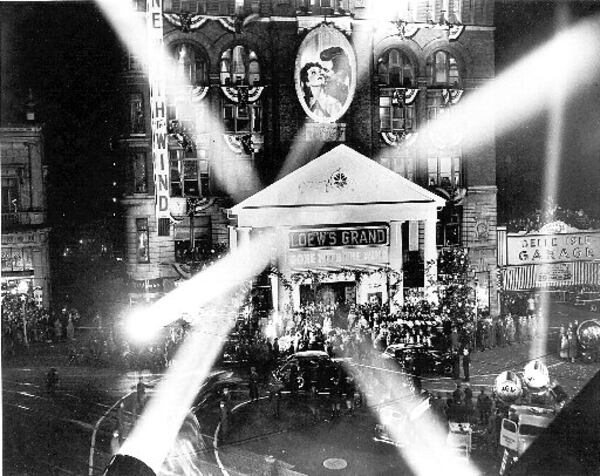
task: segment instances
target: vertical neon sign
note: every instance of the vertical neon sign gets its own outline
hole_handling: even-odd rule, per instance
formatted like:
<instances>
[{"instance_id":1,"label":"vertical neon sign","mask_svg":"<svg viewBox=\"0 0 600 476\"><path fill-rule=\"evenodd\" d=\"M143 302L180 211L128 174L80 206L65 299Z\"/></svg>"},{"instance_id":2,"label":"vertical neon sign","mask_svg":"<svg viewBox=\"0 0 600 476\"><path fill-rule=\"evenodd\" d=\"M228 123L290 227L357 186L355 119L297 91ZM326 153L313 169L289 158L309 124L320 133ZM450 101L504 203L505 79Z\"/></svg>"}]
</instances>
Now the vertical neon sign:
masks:
<instances>
[{"instance_id":1,"label":"vertical neon sign","mask_svg":"<svg viewBox=\"0 0 600 476\"><path fill-rule=\"evenodd\" d=\"M152 150L154 173L156 209L157 222L160 218L166 218L170 217L169 208L169 168L167 135L164 66L163 35L162 0L147 0L148 53L148 68L150 92Z\"/></svg>"}]
</instances>

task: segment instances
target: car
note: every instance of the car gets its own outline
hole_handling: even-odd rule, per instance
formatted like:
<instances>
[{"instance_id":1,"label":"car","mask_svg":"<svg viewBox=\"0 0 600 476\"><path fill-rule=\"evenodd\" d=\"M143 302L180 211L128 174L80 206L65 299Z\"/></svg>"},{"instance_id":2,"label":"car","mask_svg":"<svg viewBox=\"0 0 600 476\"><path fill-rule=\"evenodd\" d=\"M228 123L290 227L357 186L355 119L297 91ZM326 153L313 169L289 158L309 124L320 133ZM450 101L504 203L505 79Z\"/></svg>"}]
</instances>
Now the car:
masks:
<instances>
[{"instance_id":1,"label":"car","mask_svg":"<svg viewBox=\"0 0 600 476\"><path fill-rule=\"evenodd\" d=\"M581 306L587 308L591 311L596 311L596 312L600 310L600 292L590 291L583 291L576 295L573 304L576 306Z\"/></svg>"},{"instance_id":2,"label":"car","mask_svg":"<svg viewBox=\"0 0 600 476\"><path fill-rule=\"evenodd\" d=\"M287 357L285 361L274 373L274 377L282 383L284 389L289 390L292 388L290 380L291 370L294 365L298 370L297 380L296 384L298 389L304 390L308 390L313 386L320 391L328 390L333 379L344 377L344 372L341 363L338 359L332 359L325 351L311 350L305 351L297 352Z\"/></svg>"},{"instance_id":3,"label":"car","mask_svg":"<svg viewBox=\"0 0 600 476\"><path fill-rule=\"evenodd\" d=\"M438 350L430 348L420 344L395 344L390 346L383 352L382 356L384 360L396 362L400 368L409 373L414 374L423 374L448 375L452 375L452 363L451 356Z\"/></svg>"}]
</instances>

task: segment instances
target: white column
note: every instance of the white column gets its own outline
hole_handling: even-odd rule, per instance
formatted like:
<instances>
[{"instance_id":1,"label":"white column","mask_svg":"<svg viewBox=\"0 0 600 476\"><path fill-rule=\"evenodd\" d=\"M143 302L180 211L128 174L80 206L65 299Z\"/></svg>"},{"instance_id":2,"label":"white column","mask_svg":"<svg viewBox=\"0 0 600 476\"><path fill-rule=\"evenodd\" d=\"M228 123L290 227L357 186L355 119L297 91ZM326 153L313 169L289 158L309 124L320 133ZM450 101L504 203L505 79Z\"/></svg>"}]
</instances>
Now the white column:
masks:
<instances>
[{"instance_id":1,"label":"white column","mask_svg":"<svg viewBox=\"0 0 600 476\"><path fill-rule=\"evenodd\" d=\"M271 292L273 308L275 312L281 311L280 303L279 298L280 300L279 288L280 284L278 275L271 275L270 278Z\"/></svg>"},{"instance_id":2,"label":"white column","mask_svg":"<svg viewBox=\"0 0 600 476\"><path fill-rule=\"evenodd\" d=\"M238 246L242 246L247 245L250 241L250 232L251 228L249 227L238 227L237 230L237 244Z\"/></svg>"},{"instance_id":3,"label":"white column","mask_svg":"<svg viewBox=\"0 0 600 476\"><path fill-rule=\"evenodd\" d=\"M390 236L389 259L389 267L393 270L401 273L403 265L402 246L402 221L392 221L390 224ZM397 287L395 292L391 291L389 296L390 310L394 312L400 309L403 304L403 284L402 279L397 280L391 276L389 284Z\"/></svg>"},{"instance_id":4,"label":"white column","mask_svg":"<svg viewBox=\"0 0 600 476\"><path fill-rule=\"evenodd\" d=\"M229 247L230 251L237 249L238 242L237 237L237 231L236 227L229 225L228 224L229 242Z\"/></svg>"},{"instance_id":5,"label":"white column","mask_svg":"<svg viewBox=\"0 0 600 476\"><path fill-rule=\"evenodd\" d=\"M437 303L438 299L437 293L435 291L437 288L437 258L436 235L436 218L431 217L424 221L424 259L425 273L424 280L426 297L429 301Z\"/></svg>"}]
</instances>

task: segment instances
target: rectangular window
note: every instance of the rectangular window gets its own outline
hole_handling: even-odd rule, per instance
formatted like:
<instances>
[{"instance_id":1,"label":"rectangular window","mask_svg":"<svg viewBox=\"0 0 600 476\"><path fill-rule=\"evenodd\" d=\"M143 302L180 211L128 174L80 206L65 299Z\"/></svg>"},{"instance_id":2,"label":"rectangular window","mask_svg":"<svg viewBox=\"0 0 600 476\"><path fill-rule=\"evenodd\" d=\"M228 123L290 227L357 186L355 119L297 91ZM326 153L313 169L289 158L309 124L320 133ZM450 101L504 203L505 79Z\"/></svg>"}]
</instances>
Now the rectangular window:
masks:
<instances>
[{"instance_id":1,"label":"rectangular window","mask_svg":"<svg viewBox=\"0 0 600 476\"><path fill-rule=\"evenodd\" d=\"M159 218L158 221L158 236L170 236L170 218Z\"/></svg>"},{"instance_id":2,"label":"rectangular window","mask_svg":"<svg viewBox=\"0 0 600 476\"><path fill-rule=\"evenodd\" d=\"M17 177L3 177L1 185L2 193L1 197L2 199L2 212L9 213L16 213L19 209L19 181Z\"/></svg>"},{"instance_id":3,"label":"rectangular window","mask_svg":"<svg viewBox=\"0 0 600 476\"><path fill-rule=\"evenodd\" d=\"M11 248L3 247L1 255L1 272L24 271L33 271L33 248L29 247L17 248Z\"/></svg>"},{"instance_id":4,"label":"rectangular window","mask_svg":"<svg viewBox=\"0 0 600 476\"><path fill-rule=\"evenodd\" d=\"M148 193L147 167L147 156L145 151L136 151L131 154L132 177L133 183L133 193Z\"/></svg>"},{"instance_id":5,"label":"rectangular window","mask_svg":"<svg viewBox=\"0 0 600 476\"><path fill-rule=\"evenodd\" d=\"M439 213L437 225L437 242L438 246L457 246L462 244L461 233L461 227L462 207L447 206Z\"/></svg>"},{"instance_id":6,"label":"rectangular window","mask_svg":"<svg viewBox=\"0 0 600 476\"><path fill-rule=\"evenodd\" d=\"M223 118L225 131L236 133L248 133L252 132L257 133L262 133L262 108L260 104L233 104L227 103L223 105Z\"/></svg>"},{"instance_id":7,"label":"rectangular window","mask_svg":"<svg viewBox=\"0 0 600 476\"><path fill-rule=\"evenodd\" d=\"M252 132L255 133L261 133L262 131L262 108L259 106L254 105L252 108L253 109L252 116Z\"/></svg>"},{"instance_id":8,"label":"rectangular window","mask_svg":"<svg viewBox=\"0 0 600 476\"><path fill-rule=\"evenodd\" d=\"M130 94L130 134L145 134L145 124L143 98L140 93Z\"/></svg>"},{"instance_id":9,"label":"rectangular window","mask_svg":"<svg viewBox=\"0 0 600 476\"><path fill-rule=\"evenodd\" d=\"M400 106L394 105L391 96L386 94L379 97L379 103L380 131L393 132L407 131L413 129L414 125L414 104Z\"/></svg>"},{"instance_id":10,"label":"rectangular window","mask_svg":"<svg viewBox=\"0 0 600 476\"><path fill-rule=\"evenodd\" d=\"M180 171L180 162L178 159L178 150L170 150L170 195L173 197L179 197L183 196L182 177Z\"/></svg>"},{"instance_id":11,"label":"rectangular window","mask_svg":"<svg viewBox=\"0 0 600 476\"><path fill-rule=\"evenodd\" d=\"M136 232L137 254L137 263L147 263L150 261L149 254L149 237L148 218L136 218Z\"/></svg>"},{"instance_id":12,"label":"rectangular window","mask_svg":"<svg viewBox=\"0 0 600 476\"><path fill-rule=\"evenodd\" d=\"M428 169L428 182L429 186L440 186L447 189L453 188L461 185L460 156L447 157L431 157L427 159Z\"/></svg>"},{"instance_id":13,"label":"rectangular window","mask_svg":"<svg viewBox=\"0 0 600 476\"><path fill-rule=\"evenodd\" d=\"M174 149L170 151L170 165L171 197L199 197L208 195L209 186L208 165L206 150L202 149L198 149L195 153L198 157L187 157L181 149Z\"/></svg>"}]
</instances>

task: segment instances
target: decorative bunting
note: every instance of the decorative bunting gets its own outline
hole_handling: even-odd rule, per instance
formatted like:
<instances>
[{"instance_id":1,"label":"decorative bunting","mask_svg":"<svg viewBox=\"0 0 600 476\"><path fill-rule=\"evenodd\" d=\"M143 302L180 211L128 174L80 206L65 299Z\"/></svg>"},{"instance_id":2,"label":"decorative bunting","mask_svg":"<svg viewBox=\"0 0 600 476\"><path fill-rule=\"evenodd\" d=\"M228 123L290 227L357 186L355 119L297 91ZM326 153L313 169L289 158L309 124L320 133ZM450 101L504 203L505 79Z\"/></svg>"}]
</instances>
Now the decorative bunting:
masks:
<instances>
[{"instance_id":1,"label":"decorative bunting","mask_svg":"<svg viewBox=\"0 0 600 476\"><path fill-rule=\"evenodd\" d=\"M174 13L164 13L163 15L166 20L173 25L178 28L185 33L195 30L199 29L201 27L207 22L209 18L204 16L195 14L187 13L182 13L178 14Z\"/></svg>"},{"instance_id":2,"label":"decorative bunting","mask_svg":"<svg viewBox=\"0 0 600 476\"><path fill-rule=\"evenodd\" d=\"M222 86L221 89L224 95L231 101L235 103L241 102L242 103L252 103L257 101L260 97L264 89L264 86L256 86L248 88L247 86Z\"/></svg>"},{"instance_id":3,"label":"decorative bunting","mask_svg":"<svg viewBox=\"0 0 600 476\"><path fill-rule=\"evenodd\" d=\"M406 146L411 146L415 143L418 136L418 132L410 132L402 131L401 133L385 131L381 131L381 136L385 143L390 146L397 146L401 145Z\"/></svg>"},{"instance_id":4,"label":"decorative bunting","mask_svg":"<svg viewBox=\"0 0 600 476\"><path fill-rule=\"evenodd\" d=\"M202 101L206 96L208 92L209 88L208 86L197 86L192 89L192 100L191 98L192 103L198 103Z\"/></svg>"},{"instance_id":5,"label":"decorative bunting","mask_svg":"<svg viewBox=\"0 0 600 476\"><path fill-rule=\"evenodd\" d=\"M238 32L238 28L236 28L236 20L233 18L218 18L217 21L227 30L233 33L234 33Z\"/></svg>"},{"instance_id":6,"label":"decorative bunting","mask_svg":"<svg viewBox=\"0 0 600 476\"><path fill-rule=\"evenodd\" d=\"M458 103L462 97L464 90L460 89L442 89L441 94L442 92L443 103L446 105L451 104L449 105L454 105Z\"/></svg>"}]
</instances>

